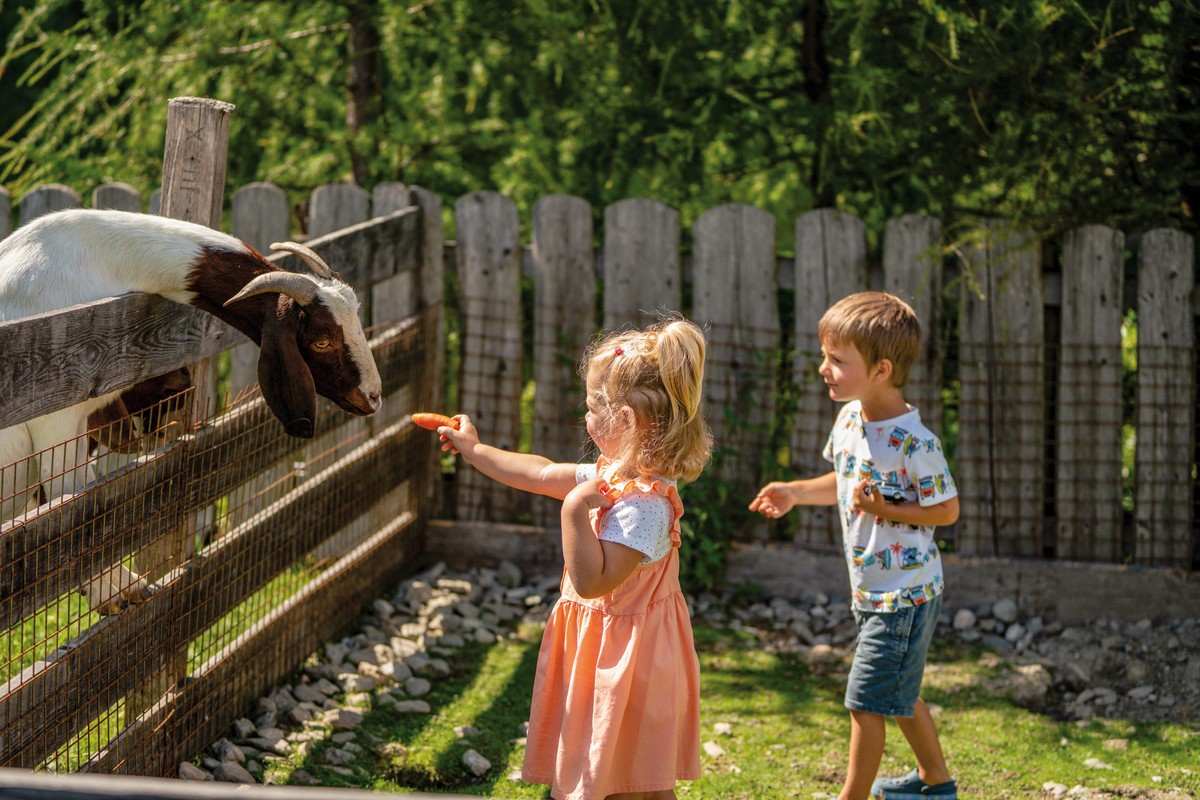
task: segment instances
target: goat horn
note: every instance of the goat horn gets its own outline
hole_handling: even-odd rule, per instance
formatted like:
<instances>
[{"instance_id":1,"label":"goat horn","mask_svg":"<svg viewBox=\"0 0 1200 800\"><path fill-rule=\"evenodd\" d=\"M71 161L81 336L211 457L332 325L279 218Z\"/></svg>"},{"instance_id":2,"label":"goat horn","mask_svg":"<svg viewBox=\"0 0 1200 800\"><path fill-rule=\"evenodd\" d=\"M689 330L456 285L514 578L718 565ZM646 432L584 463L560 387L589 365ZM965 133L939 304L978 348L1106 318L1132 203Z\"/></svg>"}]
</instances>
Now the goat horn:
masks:
<instances>
[{"instance_id":1,"label":"goat horn","mask_svg":"<svg viewBox=\"0 0 1200 800\"><path fill-rule=\"evenodd\" d=\"M310 248L297 242L284 242L273 243L269 246L274 250L293 253L305 262L317 276L327 279L334 279L333 270Z\"/></svg>"},{"instance_id":2,"label":"goat horn","mask_svg":"<svg viewBox=\"0 0 1200 800\"><path fill-rule=\"evenodd\" d=\"M311 277L281 270L262 273L249 282L235 295L222 305L226 306L252 296L267 293L279 293L290 297L302 306L308 305L317 295L317 285Z\"/></svg>"}]
</instances>

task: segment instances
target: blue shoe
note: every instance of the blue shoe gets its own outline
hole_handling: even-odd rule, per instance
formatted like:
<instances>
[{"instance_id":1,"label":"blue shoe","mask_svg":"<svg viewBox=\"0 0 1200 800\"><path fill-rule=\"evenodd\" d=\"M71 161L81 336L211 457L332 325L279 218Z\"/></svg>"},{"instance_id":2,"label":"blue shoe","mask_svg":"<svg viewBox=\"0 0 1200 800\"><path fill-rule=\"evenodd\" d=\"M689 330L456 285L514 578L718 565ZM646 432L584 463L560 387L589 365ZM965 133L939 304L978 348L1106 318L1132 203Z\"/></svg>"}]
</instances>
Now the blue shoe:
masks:
<instances>
[{"instance_id":1,"label":"blue shoe","mask_svg":"<svg viewBox=\"0 0 1200 800\"><path fill-rule=\"evenodd\" d=\"M957 800L957 788L954 780L931 786L920 780L918 769L914 769L902 777L877 779L872 785L870 796L887 800L922 800L926 798L937 798L941 800Z\"/></svg>"}]
</instances>

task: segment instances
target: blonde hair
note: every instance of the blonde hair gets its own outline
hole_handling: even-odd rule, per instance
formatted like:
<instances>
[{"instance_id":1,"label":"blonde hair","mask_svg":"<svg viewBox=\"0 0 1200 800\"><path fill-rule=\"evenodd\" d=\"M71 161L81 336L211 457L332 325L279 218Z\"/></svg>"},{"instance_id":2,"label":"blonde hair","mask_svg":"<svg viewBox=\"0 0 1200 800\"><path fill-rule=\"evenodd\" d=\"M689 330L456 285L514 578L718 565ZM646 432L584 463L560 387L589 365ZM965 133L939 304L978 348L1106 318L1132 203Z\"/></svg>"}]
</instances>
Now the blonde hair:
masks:
<instances>
[{"instance_id":1,"label":"blonde hair","mask_svg":"<svg viewBox=\"0 0 1200 800\"><path fill-rule=\"evenodd\" d=\"M900 298L884 292L862 292L847 296L830 307L818 323L818 335L822 342L829 340L847 342L853 345L863 357L868 367L872 367L884 359L890 360L893 366L891 381L896 388L903 387L920 351L922 336L920 323L914 310Z\"/></svg>"},{"instance_id":2,"label":"blonde hair","mask_svg":"<svg viewBox=\"0 0 1200 800\"><path fill-rule=\"evenodd\" d=\"M644 331L628 330L609 334L595 342L585 352L580 371L586 386L600 406L602 425L610 425L618 409L626 405L634 412L637 433L624 442L619 459L622 472L643 476L655 473L670 479L693 480L700 474L712 454L712 436L701 409L706 347L702 331L693 323L681 318L671 318L647 327Z\"/></svg>"}]
</instances>

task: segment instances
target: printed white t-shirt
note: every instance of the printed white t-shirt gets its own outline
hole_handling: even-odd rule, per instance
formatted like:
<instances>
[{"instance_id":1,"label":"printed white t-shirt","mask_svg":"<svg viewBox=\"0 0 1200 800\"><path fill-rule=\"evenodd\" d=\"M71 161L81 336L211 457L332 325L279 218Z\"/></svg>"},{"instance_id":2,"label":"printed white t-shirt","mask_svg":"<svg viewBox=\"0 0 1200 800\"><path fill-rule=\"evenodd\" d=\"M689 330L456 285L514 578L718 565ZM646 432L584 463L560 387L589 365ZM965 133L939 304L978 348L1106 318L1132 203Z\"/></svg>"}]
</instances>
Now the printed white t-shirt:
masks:
<instances>
[{"instance_id":1,"label":"printed white t-shirt","mask_svg":"<svg viewBox=\"0 0 1200 800\"><path fill-rule=\"evenodd\" d=\"M853 492L859 482L868 478L878 487L897 486L907 502L917 501L923 506L937 505L958 495L938 438L922 424L918 410L912 406L901 416L877 422L863 421L860 401L851 401L841 409L825 446L824 457L834 465L837 481L838 508L843 530L843 544L849 569L854 607L867 611L894 611L904 605L919 605L942 593L944 586L942 565L932 526L922 527L890 521L853 509Z\"/></svg>"},{"instance_id":2,"label":"printed white t-shirt","mask_svg":"<svg viewBox=\"0 0 1200 800\"><path fill-rule=\"evenodd\" d=\"M667 555L671 548L670 530L674 515L674 507L668 498L652 492L627 491L603 516L599 538L604 541L619 543L644 554L641 564L654 563ZM595 479L597 475L597 465L593 463L577 464L576 477L577 484Z\"/></svg>"}]
</instances>

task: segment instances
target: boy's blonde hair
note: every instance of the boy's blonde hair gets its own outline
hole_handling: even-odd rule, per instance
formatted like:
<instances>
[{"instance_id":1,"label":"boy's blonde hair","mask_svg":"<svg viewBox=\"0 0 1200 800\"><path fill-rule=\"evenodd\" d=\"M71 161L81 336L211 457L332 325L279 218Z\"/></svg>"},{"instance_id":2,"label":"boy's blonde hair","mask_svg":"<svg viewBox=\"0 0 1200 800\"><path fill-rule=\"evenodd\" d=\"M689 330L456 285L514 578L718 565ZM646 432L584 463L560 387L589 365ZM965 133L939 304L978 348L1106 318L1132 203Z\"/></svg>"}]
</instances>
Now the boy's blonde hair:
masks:
<instances>
[{"instance_id":1,"label":"boy's blonde hair","mask_svg":"<svg viewBox=\"0 0 1200 800\"><path fill-rule=\"evenodd\" d=\"M872 367L884 359L890 360L893 367L891 381L896 388L903 387L920 351L922 336L920 323L914 310L900 298L884 292L861 292L843 298L828 309L819 321L818 332L821 341L847 342L853 345L863 357L868 367Z\"/></svg>"},{"instance_id":2,"label":"boy's blonde hair","mask_svg":"<svg viewBox=\"0 0 1200 800\"><path fill-rule=\"evenodd\" d=\"M626 405L635 413L637 434L625 442L619 458L623 471L640 477L655 473L670 479L694 480L711 457L712 437L701 410L702 388L706 347L702 332L695 324L679 317L664 320L641 331L631 330L612 333L593 343L585 352L580 371L585 383L598 403L603 425L611 424L617 410Z\"/></svg>"}]
</instances>

